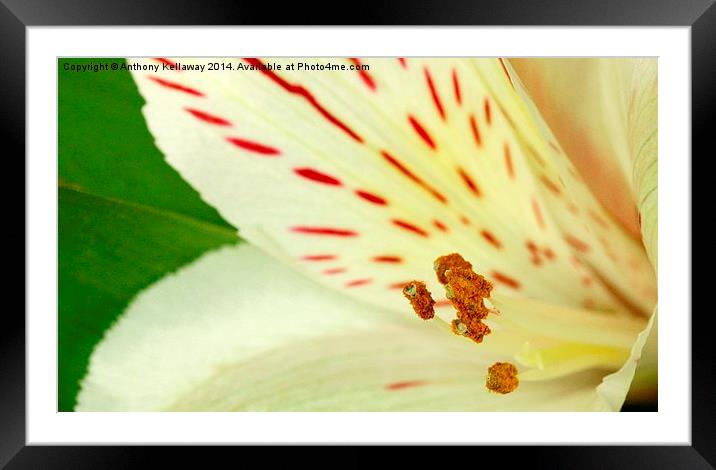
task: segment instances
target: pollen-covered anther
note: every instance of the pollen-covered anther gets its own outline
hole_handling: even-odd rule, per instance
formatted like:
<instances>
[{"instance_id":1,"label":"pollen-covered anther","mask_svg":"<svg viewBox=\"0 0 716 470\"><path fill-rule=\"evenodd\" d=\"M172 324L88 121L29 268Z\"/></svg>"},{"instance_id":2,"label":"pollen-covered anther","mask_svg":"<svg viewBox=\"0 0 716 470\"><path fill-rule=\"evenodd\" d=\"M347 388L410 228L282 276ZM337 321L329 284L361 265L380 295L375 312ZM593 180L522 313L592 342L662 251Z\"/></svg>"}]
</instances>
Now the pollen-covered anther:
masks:
<instances>
[{"instance_id":1,"label":"pollen-covered anther","mask_svg":"<svg viewBox=\"0 0 716 470\"><path fill-rule=\"evenodd\" d=\"M519 384L519 380L517 376L518 372L517 367L508 362L497 362L488 368L488 374L486 378L486 388L491 391L496 393L505 394L509 393L515 390Z\"/></svg>"},{"instance_id":2,"label":"pollen-covered anther","mask_svg":"<svg viewBox=\"0 0 716 470\"><path fill-rule=\"evenodd\" d=\"M493 285L485 278L469 269L451 269L445 272L447 294L454 306L459 312L463 312L476 319L482 319L486 317L490 311L483 301L484 298L489 298Z\"/></svg>"},{"instance_id":3,"label":"pollen-covered anther","mask_svg":"<svg viewBox=\"0 0 716 470\"><path fill-rule=\"evenodd\" d=\"M472 270L472 264L467 261L460 255L456 253L451 254L439 257L435 260L433 266L439 282L444 285L448 282L445 274L447 270L456 269L461 269Z\"/></svg>"},{"instance_id":4,"label":"pollen-covered anther","mask_svg":"<svg viewBox=\"0 0 716 470\"><path fill-rule=\"evenodd\" d=\"M465 335L477 343L481 343L484 337L485 336L491 333L491 329L485 324L481 322L474 322L474 323Z\"/></svg>"},{"instance_id":5,"label":"pollen-covered anther","mask_svg":"<svg viewBox=\"0 0 716 470\"><path fill-rule=\"evenodd\" d=\"M419 281L412 281L403 288L403 294L410 302L415 312L421 319L426 320L432 319L434 316L434 306L435 302L432 297L425 284Z\"/></svg>"},{"instance_id":6,"label":"pollen-covered anther","mask_svg":"<svg viewBox=\"0 0 716 470\"><path fill-rule=\"evenodd\" d=\"M484 303L483 299L489 297L493 287L491 283L482 276L469 269L452 268L447 270L443 273L447 282L446 287L446 293L448 298L457 311L457 323L453 322L453 332L470 338L477 343L481 342L485 336L491 332L489 327L481 322L492 311ZM464 325L457 330L456 324Z\"/></svg>"},{"instance_id":7,"label":"pollen-covered anther","mask_svg":"<svg viewBox=\"0 0 716 470\"><path fill-rule=\"evenodd\" d=\"M485 335L490 334L490 328L483 323L477 322L473 324L473 330L468 329L466 324L455 318L451 323L451 328L453 333L459 336L463 336L468 337L479 344Z\"/></svg>"},{"instance_id":8,"label":"pollen-covered anther","mask_svg":"<svg viewBox=\"0 0 716 470\"><path fill-rule=\"evenodd\" d=\"M468 330L467 331L467 326L463 323L456 319L451 321L451 327L454 334L463 336L467 334Z\"/></svg>"}]
</instances>

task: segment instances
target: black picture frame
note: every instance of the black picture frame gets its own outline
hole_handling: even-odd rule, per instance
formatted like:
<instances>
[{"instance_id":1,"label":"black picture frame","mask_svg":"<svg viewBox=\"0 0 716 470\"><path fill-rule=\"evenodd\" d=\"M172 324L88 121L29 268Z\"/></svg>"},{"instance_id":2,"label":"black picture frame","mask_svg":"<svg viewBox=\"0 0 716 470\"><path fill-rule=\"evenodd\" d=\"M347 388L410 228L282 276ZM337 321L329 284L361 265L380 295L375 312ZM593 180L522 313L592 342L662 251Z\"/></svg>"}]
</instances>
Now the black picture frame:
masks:
<instances>
[{"instance_id":1,"label":"black picture frame","mask_svg":"<svg viewBox=\"0 0 716 470\"><path fill-rule=\"evenodd\" d=\"M335 7L303 2L289 3L234 1L147 0L0 0L0 79L3 89L0 95L0 130L5 149L14 147L16 153L5 153L7 159L25 152L25 64L26 28L30 26L135 25L281 25L289 24L400 25L558 25L691 26L692 100L692 148L705 154L705 144L712 139L716 99L716 88L711 77L716 68L716 7L713 0L495 0L485 1L395 0L383 3L369 2L329 19L325 12L338 13ZM691 468L714 468L716 461L716 383L711 345L709 315L692 315L692 385L691 446L630 446L607 447L587 446L514 448L515 456L522 453L534 468ZM8 309L0 332L0 468L126 468L166 461L166 455L192 460L187 449L107 446L82 447L25 446L25 320L16 309ZM482 465L500 464L506 450L485 451L477 457Z\"/></svg>"}]
</instances>

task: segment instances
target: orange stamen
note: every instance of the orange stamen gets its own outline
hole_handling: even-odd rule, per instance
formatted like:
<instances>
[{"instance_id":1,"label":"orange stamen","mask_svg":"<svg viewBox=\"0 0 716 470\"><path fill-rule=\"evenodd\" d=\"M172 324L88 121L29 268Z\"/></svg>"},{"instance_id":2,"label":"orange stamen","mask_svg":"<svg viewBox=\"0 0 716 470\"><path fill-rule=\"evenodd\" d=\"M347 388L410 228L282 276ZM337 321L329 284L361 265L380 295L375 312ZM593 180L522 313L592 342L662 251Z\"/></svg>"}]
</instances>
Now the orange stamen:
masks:
<instances>
[{"instance_id":1,"label":"orange stamen","mask_svg":"<svg viewBox=\"0 0 716 470\"><path fill-rule=\"evenodd\" d=\"M519 384L519 380L517 376L518 370L514 365L508 362L498 362L489 367L488 371L488 375L486 379L486 388L491 391L502 394L506 394L515 390Z\"/></svg>"},{"instance_id":2,"label":"orange stamen","mask_svg":"<svg viewBox=\"0 0 716 470\"><path fill-rule=\"evenodd\" d=\"M434 306L435 302L432 297L425 284L419 281L412 281L403 288L403 294L410 302L415 312L421 319L426 320L432 319L434 316Z\"/></svg>"},{"instance_id":3,"label":"orange stamen","mask_svg":"<svg viewBox=\"0 0 716 470\"><path fill-rule=\"evenodd\" d=\"M470 338L477 343L481 342L484 336L490 333L490 328L481 321L491 312L484 304L483 299L490 296L493 285L482 276L469 269L450 269L444 273L447 283L446 288L447 296L457 311L457 320L467 329L462 335Z\"/></svg>"},{"instance_id":4,"label":"orange stamen","mask_svg":"<svg viewBox=\"0 0 716 470\"><path fill-rule=\"evenodd\" d=\"M436 272L439 282L444 285L448 282L445 276L445 271L453 269L464 269L471 270L473 266L460 255L456 253L438 257L434 262L434 269Z\"/></svg>"},{"instance_id":5,"label":"orange stamen","mask_svg":"<svg viewBox=\"0 0 716 470\"><path fill-rule=\"evenodd\" d=\"M451 329L454 334L467 337L478 343L482 342L484 336L491 333L490 328L481 321L495 311L487 308L483 302L483 298L489 298L494 285L481 275L474 272L470 263L457 253L454 253L437 258L434 262L434 269L440 282L445 286L447 298L457 311L457 318L451 322ZM410 302L417 315L424 320L432 319L434 315L434 308L435 302L432 298L424 283L416 280L406 284L403 290L404 295Z\"/></svg>"}]
</instances>

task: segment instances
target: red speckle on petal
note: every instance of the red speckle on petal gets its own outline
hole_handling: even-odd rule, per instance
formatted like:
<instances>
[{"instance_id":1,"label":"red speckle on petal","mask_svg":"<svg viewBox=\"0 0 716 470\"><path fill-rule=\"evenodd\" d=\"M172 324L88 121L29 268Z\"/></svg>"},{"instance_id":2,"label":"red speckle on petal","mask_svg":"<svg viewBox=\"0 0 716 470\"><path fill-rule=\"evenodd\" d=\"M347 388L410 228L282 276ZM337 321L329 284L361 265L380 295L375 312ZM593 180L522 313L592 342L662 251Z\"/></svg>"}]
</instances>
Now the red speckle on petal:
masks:
<instances>
[{"instance_id":1,"label":"red speckle on petal","mask_svg":"<svg viewBox=\"0 0 716 470\"><path fill-rule=\"evenodd\" d=\"M388 384L385 387L386 390L394 391L426 385L427 383L421 380L414 380L408 381L396 382Z\"/></svg>"},{"instance_id":2,"label":"red speckle on petal","mask_svg":"<svg viewBox=\"0 0 716 470\"><path fill-rule=\"evenodd\" d=\"M390 220L395 226L399 227L416 234L425 237L429 236L428 232L417 226L407 222L397 219Z\"/></svg>"},{"instance_id":3,"label":"red speckle on petal","mask_svg":"<svg viewBox=\"0 0 716 470\"><path fill-rule=\"evenodd\" d=\"M358 279L350 281L348 281L345 285L345 287L356 287L366 285L371 283L373 279L367 278L363 279Z\"/></svg>"},{"instance_id":4,"label":"red speckle on petal","mask_svg":"<svg viewBox=\"0 0 716 470\"><path fill-rule=\"evenodd\" d=\"M517 280L500 272L496 271L492 271L491 275L492 275L493 279L498 282L514 289L518 289L522 286Z\"/></svg>"},{"instance_id":5,"label":"red speckle on petal","mask_svg":"<svg viewBox=\"0 0 716 470\"><path fill-rule=\"evenodd\" d=\"M437 228L443 232L447 232L448 231L448 227L445 224L438 220L433 220L433 225Z\"/></svg>"},{"instance_id":6,"label":"red speckle on petal","mask_svg":"<svg viewBox=\"0 0 716 470\"><path fill-rule=\"evenodd\" d=\"M377 90L376 89L376 85L372 77L367 71L362 69L362 64L359 58L350 58L349 60L358 68L357 71L361 80L365 83L367 87L373 91Z\"/></svg>"},{"instance_id":7,"label":"red speckle on petal","mask_svg":"<svg viewBox=\"0 0 716 470\"><path fill-rule=\"evenodd\" d=\"M509 177L514 180L515 176L513 165L510 148L507 142L503 145L505 163Z\"/></svg>"},{"instance_id":8,"label":"red speckle on petal","mask_svg":"<svg viewBox=\"0 0 716 470\"><path fill-rule=\"evenodd\" d=\"M488 230L484 229L480 231L480 235L497 249L501 249L502 245L501 243L493 233Z\"/></svg>"},{"instance_id":9,"label":"red speckle on petal","mask_svg":"<svg viewBox=\"0 0 716 470\"><path fill-rule=\"evenodd\" d=\"M337 259L337 256L332 254L316 254L312 255L305 255L301 257L302 260L309 261L324 261L333 260Z\"/></svg>"},{"instance_id":10,"label":"red speckle on petal","mask_svg":"<svg viewBox=\"0 0 716 470\"><path fill-rule=\"evenodd\" d=\"M367 201L377 205L387 205L387 200L373 193L368 192L363 190L355 190L355 194L361 198Z\"/></svg>"},{"instance_id":11,"label":"red speckle on petal","mask_svg":"<svg viewBox=\"0 0 716 470\"><path fill-rule=\"evenodd\" d=\"M431 136L430 135L419 121L411 115L408 115L408 119L411 125L416 132L419 136L430 148L434 150L436 149L436 145Z\"/></svg>"},{"instance_id":12,"label":"red speckle on petal","mask_svg":"<svg viewBox=\"0 0 716 470\"><path fill-rule=\"evenodd\" d=\"M324 270L321 273L325 275L333 275L340 274L346 272L346 268L332 268Z\"/></svg>"},{"instance_id":13,"label":"red speckle on petal","mask_svg":"<svg viewBox=\"0 0 716 470\"><path fill-rule=\"evenodd\" d=\"M539 204L535 198L532 198L531 203L532 203L532 207L537 223L540 228L544 229L546 228L545 224Z\"/></svg>"},{"instance_id":14,"label":"red speckle on petal","mask_svg":"<svg viewBox=\"0 0 716 470\"><path fill-rule=\"evenodd\" d=\"M465 184L468 188L475 196L480 197L481 193L478 187L471 177L467 174L463 168L458 167L458 172L462 179Z\"/></svg>"},{"instance_id":15,"label":"red speckle on petal","mask_svg":"<svg viewBox=\"0 0 716 470\"><path fill-rule=\"evenodd\" d=\"M457 72L454 68L452 71L452 79L454 92L456 101L459 106L462 102L461 97L461 92L459 80Z\"/></svg>"},{"instance_id":16,"label":"red speckle on petal","mask_svg":"<svg viewBox=\"0 0 716 470\"><path fill-rule=\"evenodd\" d=\"M478 147L482 147L482 143L480 133L477 124L475 116L471 114L469 118L471 128L473 136Z\"/></svg>"},{"instance_id":17,"label":"red speckle on petal","mask_svg":"<svg viewBox=\"0 0 716 470\"><path fill-rule=\"evenodd\" d=\"M188 87L184 85L157 77L152 76L148 76L147 78L164 87L167 88L179 91L195 96L200 97L204 97L205 95L199 91L193 88Z\"/></svg>"},{"instance_id":18,"label":"red speckle on petal","mask_svg":"<svg viewBox=\"0 0 716 470\"><path fill-rule=\"evenodd\" d=\"M228 137L226 140L235 146L245 150L267 156L276 156L280 154L279 150L273 147L267 146L259 143L244 139L236 137Z\"/></svg>"},{"instance_id":19,"label":"red speckle on petal","mask_svg":"<svg viewBox=\"0 0 716 470\"><path fill-rule=\"evenodd\" d=\"M400 263L404 260L399 256L391 255L379 255L381 256L376 256L372 258L372 261L380 263Z\"/></svg>"},{"instance_id":20,"label":"red speckle on petal","mask_svg":"<svg viewBox=\"0 0 716 470\"><path fill-rule=\"evenodd\" d=\"M301 97L306 101L327 120L334 125L342 130L358 143L363 143L363 138L360 136L318 102L311 92L302 86L293 84L288 82L279 76L273 70L268 70L260 59L254 58L244 58L244 61L255 67L259 68L261 73L288 92Z\"/></svg>"},{"instance_id":21,"label":"red speckle on petal","mask_svg":"<svg viewBox=\"0 0 716 470\"><path fill-rule=\"evenodd\" d=\"M210 124L222 126L231 126L231 123L227 120L223 118L200 110L189 108L184 109L198 119L202 121L206 122Z\"/></svg>"},{"instance_id":22,"label":"red speckle on petal","mask_svg":"<svg viewBox=\"0 0 716 470\"><path fill-rule=\"evenodd\" d=\"M336 186L340 186L342 185L341 181L336 178L329 175L310 168L297 168L293 170L296 174L302 177L311 181L323 184Z\"/></svg>"},{"instance_id":23,"label":"red speckle on petal","mask_svg":"<svg viewBox=\"0 0 716 470\"><path fill-rule=\"evenodd\" d=\"M555 260L556 259L556 255L552 249L548 247L547 247L543 249L543 253L546 258L551 261Z\"/></svg>"},{"instance_id":24,"label":"red speckle on petal","mask_svg":"<svg viewBox=\"0 0 716 470\"><path fill-rule=\"evenodd\" d=\"M290 228L292 232L313 235L322 235L342 237L354 237L358 235L358 233L352 230L327 227L294 226Z\"/></svg>"},{"instance_id":25,"label":"red speckle on petal","mask_svg":"<svg viewBox=\"0 0 716 470\"><path fill-rule=\"evenodd\" d=\"M533 241L529 240L525 243L531 255L531 262L536 266L542 265L542 261L539 249L537 245Z\"/></svg>"},{"instance_id":26,"label":"red speckle on petal","mask_svg":"<svg viewBox=\"0 0 716 470\"><path fill-rule=\"evenodd\" d=\"M484 102L484 110L486 122L489 125L487 126L491 125L491 108L489 100L486 96Z\"/></svg>"},{"instance_id":27,"label":"red speckle on petal","mask_svg":"<svg viewBox=\"0 0 716 470\"><path fill-rule=\"evenodd\" d=\"M433 101L442 120L445 120L445 112L438 93L433 81L430 73L428 67L424 68L424 72L428 87L430 91Z\"/></svg>"},{"instance_id":28,"label":"red speckle on petal","mask_svg":"<svg viewBox=\"0 0 716 470\"><path fill-rule=\"evenodd\" d=\"M398 58L398 60L401 66L405 69L407 69L407 63L405 58Z\"/></svg>"},{"instance_id":29,"label":"red speckle on petal","mask_svg":"<svg viewBox=\"0 0 716 470\"><path fill-rule=\"evenodd\" d=\"M571 235L566 235L565 240L571 247L580 252L585 253L589 251L589 247L586 243L579 239Z\"/></svg>"},{"instance_id":30,"label":"red speckle on petal","mask_svg":"<svg viewBox=\"0 0 716 470\"><path fill-rule=\"evenodd\" d=\"M404 165L398 160L386 151L382 150L381 154L386 160L403 174L417 184L426 190L442 203L447 203L447 200L445 196L433 188Z\"/></svg>"},{"instance_id":31,"label":"red speckle on petal","mask_svg":"<svg viewBox=\"0 0 716 470\"><path fill-rule=\"evenodd\" d=\"M466 226L472 225L471 224L471 222L466 216L462 215L461 214L460 219L461 223Z\"/></svg>"}]
</instances>

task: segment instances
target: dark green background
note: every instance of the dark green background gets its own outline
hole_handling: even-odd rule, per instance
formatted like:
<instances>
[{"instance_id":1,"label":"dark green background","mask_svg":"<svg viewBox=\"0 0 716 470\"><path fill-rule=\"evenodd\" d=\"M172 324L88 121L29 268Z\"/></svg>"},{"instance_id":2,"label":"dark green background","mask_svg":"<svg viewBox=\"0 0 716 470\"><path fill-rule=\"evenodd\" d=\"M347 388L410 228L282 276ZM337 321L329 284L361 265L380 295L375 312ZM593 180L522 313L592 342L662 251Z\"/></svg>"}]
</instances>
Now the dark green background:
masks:
<instances>
[{"instance_id":1,"label":"dark green background","mask_svg":"<svg viewBox=\"0 0 716 470\"><path fill-rule=\"evenodd\" d=\"M106 330L140 290L208 250L238 240L235 229L225 222L214 209L205 204L194 190L167 164L154 144L141 113L143 101L129 73L125 71L83 72L66 71L63 64L121 63L124 59L59 59L58 64L58 198L59 202L58 255L58 341L59 411L70 411L74 408L79 381L85 374L92 349Z\"/></svg>"}]
</instances>

